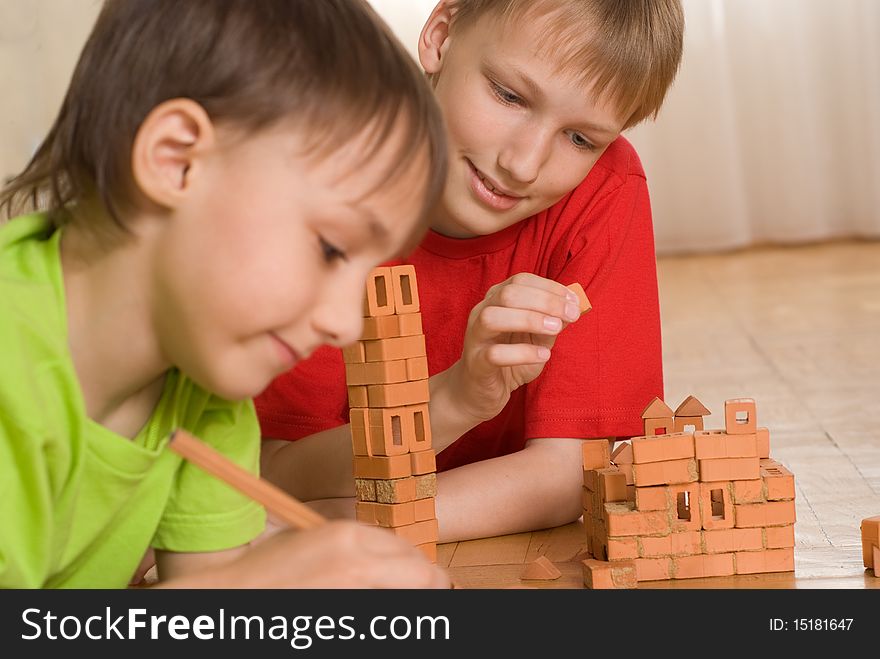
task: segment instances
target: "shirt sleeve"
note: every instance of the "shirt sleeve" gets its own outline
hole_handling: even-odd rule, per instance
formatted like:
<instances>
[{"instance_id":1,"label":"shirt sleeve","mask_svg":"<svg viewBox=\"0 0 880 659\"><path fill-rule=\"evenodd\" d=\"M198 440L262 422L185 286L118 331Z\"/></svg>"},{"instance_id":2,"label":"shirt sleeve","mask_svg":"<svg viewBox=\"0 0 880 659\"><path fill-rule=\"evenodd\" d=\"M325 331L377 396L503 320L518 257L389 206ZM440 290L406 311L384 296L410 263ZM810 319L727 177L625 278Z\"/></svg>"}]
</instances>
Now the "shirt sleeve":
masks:
<instances>
[{"instance_id":1,"label":"shirt sleeve","mask_svg":"<svg viewBox=\"0 0 880 659\"><path fill-rule=\"evenodd\" d=\"M592 304L592 310L563 331L557 340L550 360L539 378L527 385L525 405L525 438L631 436L641 434L641 413L652 398L663 394L660 321L652 220L646 182L643 176L630 174L595 203L575 211L586 215L576 236L571 242L567 258L554 278L564 284L581 282Z\"/></svg>"},{"instance_id":2,"label":"shirt sleeve","mask_svg":"<svg viewBox=\"0 0 880 659\"><path fill-rule=\"evenodd\" d=\"M176 475L168 502L151 545L158 549L181 552L217 551L241 546L253 540L265 527L265 512L263 507L214 476L207 473L188 461L182 461ZM259 430L253 405L250 401L232 403L212 397L197 421L183 424L188 430L239 465L255 474L259 474Z\"/></svg>"}]
</instances>

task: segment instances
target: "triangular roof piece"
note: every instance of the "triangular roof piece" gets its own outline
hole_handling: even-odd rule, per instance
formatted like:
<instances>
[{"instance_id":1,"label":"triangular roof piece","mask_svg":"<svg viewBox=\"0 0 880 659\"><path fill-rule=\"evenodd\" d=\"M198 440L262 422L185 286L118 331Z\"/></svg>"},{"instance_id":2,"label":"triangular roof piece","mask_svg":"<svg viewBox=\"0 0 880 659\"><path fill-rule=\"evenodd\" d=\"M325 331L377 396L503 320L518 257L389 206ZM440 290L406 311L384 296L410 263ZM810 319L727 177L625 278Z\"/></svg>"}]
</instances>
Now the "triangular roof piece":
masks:
<instances>
[{"instance_id":1,"label":"triangular roof piece","mask_svg":"<svg viewBox=\"0 0 880 659\"><path fill-rule=\"evenodd\" d=\"M655 397L645 409L641 416L642 419L651 418L660 418L673 417L675 412L658 397Z\"/></svg>"},{"instance_id":2,"label":"triangular roof piece","mask_svg":"<svg viewBox=\"0 0 880 659\"><path fill-rule=\"evenodd\" d=\"M615 449L611 456L611 460L615 465L633 464L633 453L632 444L628 442L623 442L620 446Z\"/></svg>"},{"instance_id":3,"label":"triangular roof piece","mask_svg":"<svg viewBox=\"0 0 880 659\"><path fill-rule=\"evenodd\" d=\"M520 578L524 580L553 580L561 577L561 571L548 559L542 555L534 561L526 565L521 573Z\"/></svg>"},{"instance_id":4,"label":"triangular roof piece","mask_svg":"<svg viewBox=\"0 0 880 659\"><path fill-rule=\"evenodd\" d=\"M692 395L690 395L681 403L675 411L675 416L681 416L692 417L710 415L711 411L706 408L697 398Z\"/></svg>"}]
</instances>

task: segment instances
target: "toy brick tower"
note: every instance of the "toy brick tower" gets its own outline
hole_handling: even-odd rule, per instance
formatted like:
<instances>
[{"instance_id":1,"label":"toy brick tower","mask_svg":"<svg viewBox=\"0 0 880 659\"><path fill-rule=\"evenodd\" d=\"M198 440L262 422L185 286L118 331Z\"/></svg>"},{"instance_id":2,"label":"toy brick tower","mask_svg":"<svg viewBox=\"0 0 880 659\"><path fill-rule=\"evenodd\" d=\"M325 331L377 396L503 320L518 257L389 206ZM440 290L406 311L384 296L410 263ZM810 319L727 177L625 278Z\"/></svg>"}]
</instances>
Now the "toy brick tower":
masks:
<instances>
[{"instance_id":1,"label":"toy brick tower","mask_svg":"<svg viewBox=\"0 0 880 659\"><path fill-rule=\"evenodd\" d=\"M655 398L645 411L645 436L633 438L629 448L622 447L609 456L605 439L584 442L584 522L587 533L587 548L594 558L583 561L585 586L594 587L632 587L635 581L644 581L789 571L794 569L795 486L793 474L770 457L769 430L757 427L755 400L747 398L725 401L725 430L702 430L702 415L709 412L691 396L677 410L681 420L670 419L665 404ZM694 427L692 431L655 434L658 428Z\"/></svg>"},{"instance_id":2,"label":"toy brick tower","mask_svg":"<svg viewBox=\"0 0 880 659\"><path fill-rule=\"evenodd\" d=\"M413 543L435 562L438 531L435 509L436 481L436 462L431 440L431 428L428 405L429 398L428 369L415 272L412 265L376 268L368 278L364 309L364 330L360 340L343 351L348 389L357 499L356 512L359 521L384 527Z\"/></svg>"}]
</instances>

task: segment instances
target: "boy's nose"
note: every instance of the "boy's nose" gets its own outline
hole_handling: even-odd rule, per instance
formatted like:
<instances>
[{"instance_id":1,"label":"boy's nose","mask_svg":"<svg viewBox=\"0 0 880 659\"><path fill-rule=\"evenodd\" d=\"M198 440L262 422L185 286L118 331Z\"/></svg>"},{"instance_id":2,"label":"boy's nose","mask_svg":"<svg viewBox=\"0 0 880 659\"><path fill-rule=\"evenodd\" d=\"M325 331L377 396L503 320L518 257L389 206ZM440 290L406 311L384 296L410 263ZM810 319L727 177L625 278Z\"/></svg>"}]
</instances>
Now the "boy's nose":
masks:
<instances>
[{"instance_id":1,"label":"boy's nose","mask_svg":"<svg viewBox=\"0 0 880 659\"><path fill-rule=\"evenodd\" d=\"M314 318L314 324L316 328L323 336L324 342L335 347L340 347L348 345L358 340L362 334L363 328L363 305L364 287L347 286L345 292L339 291L331 292L325 295L324 302L316 311Z\"/></svg>"},{"instance_id":2,"label":"boy's nose","mask_svg":"<svg viewBox=\"0 0 880 659\"><path fill-rule=\"evenodd\" d=\"M550 148L550 136L546 135L539 131L526 130L522 132L499 152L498 165L516 182L524 184L533 184L537 179L541 169L548 157Z\"/></svg>"}]
</instances>

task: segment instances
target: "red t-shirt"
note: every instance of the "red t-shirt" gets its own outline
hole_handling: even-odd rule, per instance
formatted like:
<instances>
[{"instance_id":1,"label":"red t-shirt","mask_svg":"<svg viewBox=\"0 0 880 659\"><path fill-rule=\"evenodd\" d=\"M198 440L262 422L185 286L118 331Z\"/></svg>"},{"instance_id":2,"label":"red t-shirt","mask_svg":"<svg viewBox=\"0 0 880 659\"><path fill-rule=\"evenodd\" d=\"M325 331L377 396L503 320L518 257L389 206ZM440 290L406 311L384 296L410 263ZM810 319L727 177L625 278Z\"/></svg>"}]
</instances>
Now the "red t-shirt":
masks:
<instances>
[{"instance_id":1,"label":"red t-shirt","mask_svg":"<svg viewBox=\"0 0 880 659\"><path fill-rule=\"evenodd\" d=\"M594 309L560 333L544 371L537 379L515 391L500 415L477 426L437 455L438 471L522 450L527 439L545 437L573 437L586 438L641 435L641 413L654 396L663 396L659 308L652 222L645 175L634 148L622 137L612 143L580 185L551 208L494 234L468 239L449 238L432 231L406 261L416 267L429 370L431 375L446 369L460 358L468 315L490 287L519 272L530 272L566 284L581 282ZM275 381L255 401L264 437L293 440L348 422L347 394L341 350L324 347Z\"/></svg>"}]
</instances>

